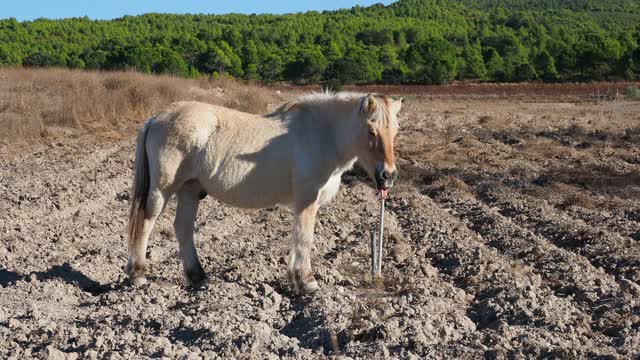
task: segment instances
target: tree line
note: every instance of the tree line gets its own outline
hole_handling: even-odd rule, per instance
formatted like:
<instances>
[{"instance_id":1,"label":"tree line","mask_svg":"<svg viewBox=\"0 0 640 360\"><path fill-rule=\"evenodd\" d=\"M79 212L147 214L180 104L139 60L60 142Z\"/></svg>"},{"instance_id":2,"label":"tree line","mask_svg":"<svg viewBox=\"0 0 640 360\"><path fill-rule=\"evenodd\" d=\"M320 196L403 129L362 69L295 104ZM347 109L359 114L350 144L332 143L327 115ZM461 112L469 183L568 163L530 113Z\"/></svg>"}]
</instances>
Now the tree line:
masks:
<instances>
[{"instance_id":1,"label":"tree line","mask_svg":"<svg viewBox=\"0 0 640 360\"><path fill-rule=\"evenodd\" d=\"M614 80L619 79L634 80L640 76L640 5L633 0L401 0L387 6L380 4L341 10L280 15L185 15L151 14L124 17L108 21L73 18L58 20L40 19L22 22L11 19L0 20L0 66L52 66L73 68L114 70L131 69L148 73L166 73L186 77L230 75L237 78L267 82L284 81L300 84L327 82L339 84L370 83L444 84L456 80L474 79L493 82Z\"/></svg>"}]
</instances>

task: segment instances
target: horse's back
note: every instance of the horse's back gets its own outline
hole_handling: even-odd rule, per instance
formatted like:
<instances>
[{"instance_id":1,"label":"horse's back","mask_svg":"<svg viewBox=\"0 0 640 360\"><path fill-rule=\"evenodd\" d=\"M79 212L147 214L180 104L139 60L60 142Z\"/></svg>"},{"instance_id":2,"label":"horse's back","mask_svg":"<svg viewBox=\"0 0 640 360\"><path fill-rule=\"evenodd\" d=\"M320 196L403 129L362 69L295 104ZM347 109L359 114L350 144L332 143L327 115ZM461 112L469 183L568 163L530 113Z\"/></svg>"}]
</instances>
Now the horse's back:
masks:
<instances>
[{"instance_id":1,"label":"horse's back","mask_svg":"<svg viewBox=\"0 0 640 360\"><path fill-rule=\"evenodd\" d=\"M206 142L211 132L216 128L218 120L216 114L216 108L208 104L196 102L178 102L170 105L157 115L150 127L150 132L152 139L160 139L166 147L175 147L184 151L192 150L193 147L202 147Z\"/></svg>"}]
</instances>

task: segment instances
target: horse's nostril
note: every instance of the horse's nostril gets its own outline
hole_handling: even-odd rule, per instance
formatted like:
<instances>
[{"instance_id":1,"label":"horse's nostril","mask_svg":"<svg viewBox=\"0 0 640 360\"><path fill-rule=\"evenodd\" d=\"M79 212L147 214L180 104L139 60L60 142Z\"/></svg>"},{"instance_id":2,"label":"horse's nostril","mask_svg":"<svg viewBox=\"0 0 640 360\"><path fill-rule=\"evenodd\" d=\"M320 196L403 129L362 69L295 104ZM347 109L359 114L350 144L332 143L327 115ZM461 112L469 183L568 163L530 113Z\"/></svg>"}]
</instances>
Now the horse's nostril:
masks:
<instances>
[{"instance_id":1,"label":"horse's nostril","mask_svg":"<svg viewBox=\"0 0 640 360\"><path fill-rule=\"evenodd\" d=\"M397 178L397 171L389 172L391 171L384 170L381 174L381 178L384 180L388 180L392 182L396 180Z\"/></svg>"}]
</instances>

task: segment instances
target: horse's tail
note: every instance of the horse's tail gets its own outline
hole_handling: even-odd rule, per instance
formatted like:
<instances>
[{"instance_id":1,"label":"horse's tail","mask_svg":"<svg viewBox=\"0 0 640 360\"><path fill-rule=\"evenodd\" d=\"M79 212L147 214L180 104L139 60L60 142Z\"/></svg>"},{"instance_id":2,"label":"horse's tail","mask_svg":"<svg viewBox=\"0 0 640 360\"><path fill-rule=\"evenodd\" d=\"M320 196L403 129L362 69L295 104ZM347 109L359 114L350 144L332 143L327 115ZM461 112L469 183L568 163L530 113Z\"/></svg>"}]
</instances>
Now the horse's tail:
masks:
<instances>
[{"instance_id":1,"label":"horse's tail","mask_svg":"<svg viewBox=\"0 0 640 360\"><path fill-rule=\"evenodd\" d=\"M146 151L146 140L148 129L153 118L146 121L139 133L137 139L134 172L133 194L131 198L131 204L128 229L128 242L130 248L134 244L141 234L145 216L145 212L150 183L149 172L149 166L148 157Z\"/></svg>"}]
</instances>

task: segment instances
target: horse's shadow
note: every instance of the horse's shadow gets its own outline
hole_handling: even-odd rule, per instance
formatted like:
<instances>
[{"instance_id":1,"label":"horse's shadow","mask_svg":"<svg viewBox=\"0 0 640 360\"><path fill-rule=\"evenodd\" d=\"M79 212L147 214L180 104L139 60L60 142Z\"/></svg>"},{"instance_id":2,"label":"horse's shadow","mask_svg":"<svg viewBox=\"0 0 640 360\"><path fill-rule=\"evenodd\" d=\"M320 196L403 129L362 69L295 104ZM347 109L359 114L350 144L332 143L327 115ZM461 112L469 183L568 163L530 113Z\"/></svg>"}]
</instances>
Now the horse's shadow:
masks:
<instances>
[{"instance_id":1,"label":"horse's shadow","mask_svg":"<svg viewBox=\"0 0 640 360\"><path fill-rule=\"evenodd\" d=\"M31 281L35 277L39 281L55 279L59 279L63 281L95 296L121 288L123 284L111 283L101 284L75 269L67 262L60 265L56 265L45 271L37 272L33 272L28 274L22 275L16 272L4 269L0 269L0 285L6 287L20 281Z\"/></svg>"},{"instance_id":2,"label":"horse's shadow","mask_svg":"<svg viewBox=\"0 0 640 360\"><path fill-rule=\"evenodd\" d=\"M342 333L336 337L328 328L326 316L322 310L309 305L313 300L313 295L299 295L277 280L270 283L277 292L290 298L292 307L296 314L293 319L281 329L280 333L289 337L296 338L300 341L300 346L310 349L322 348L325 355L336 355L346 342ZM101 284L74 268L66 262L60 265L56 265L45 271L22 274L5 269L0 269L0 285L5 288L21 281L33 281L34 277L38 281L59 279L66 283L76 287L95 296L114 291L118 291L126 287L126 283L111 283ZM192 345L196 345L212 334L210 331L195 330L186 328L172 331L171 336L172 340ZM198 291L193 288L189 291Z\"/></svg>"},{"instance_id":3,"label":"horse's shadow","mask_svg":"<svg viewBox=\"0 0 640 360\"><path fill-rule=\"evenodd\" d=\"M314 350L321 348L324 356L339 355L347 340L343 333L337 334L333 333L328 324L329 321L323 309L312 305L317 294L300 294L291 289L290 285L284 282L276 280L266 282L278 293L289 298L291 308L296 314L286 325L279 330L280 334L297 339L301 347ZM278 354L285 357L288 354Z\"/></svg>"}]
</instances>

